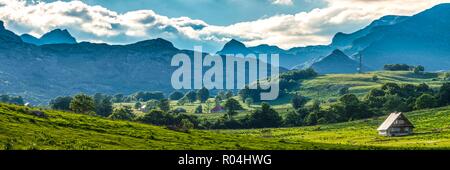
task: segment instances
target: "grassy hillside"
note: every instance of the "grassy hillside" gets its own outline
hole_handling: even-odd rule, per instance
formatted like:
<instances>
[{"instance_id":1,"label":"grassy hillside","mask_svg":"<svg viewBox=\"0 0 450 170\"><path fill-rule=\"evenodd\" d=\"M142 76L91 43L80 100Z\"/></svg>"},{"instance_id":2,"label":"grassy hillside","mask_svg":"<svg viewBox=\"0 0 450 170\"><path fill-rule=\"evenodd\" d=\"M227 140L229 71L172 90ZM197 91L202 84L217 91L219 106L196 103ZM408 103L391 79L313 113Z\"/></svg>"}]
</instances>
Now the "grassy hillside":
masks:
<instances>
[{"instance_id":1,"label":"grassy hillside","mask_svg":"<svg viewBox=\"0 0 450 170\"><path fill-rule=\"evenodd\" d=\"M267 129L259 130L229 130L219 131L220 133L229 134L235 134L259 137L272 138L294 143L299 141L335 145L351 145L362 148L380 147L388 149L450 149L450 107L445 107L436 109L417 111L405 114L416 127L414 135L401 137L387 137L379 136L376 128L383 122L386 117L376 118L338 124L322 125L308 127L292 128Z\"/></svg>"},{"instance_id":2,"label":"grassy hillside","mask_svg":"<svg viewBox=\"0 0 450 170\"><path fill-rule=\"evenodd\" d=\"M231 149L235 150L250 149L312 149L316 148L327 149L351 149L351 146L321 145L305 142L299 142L289 143L283 140L268 138L254 137L250 137L242 135L216 133L209 131L192 130L188 133L174 131L161 127L144 124L122 121L114 121L102 118L78 114L46 110L42 111L47 117L40 117L33 114L34 109L19 106L0 104L0 149L59 149L82 150L86 149L91 150L99 149L106 150L116 150L129 149L133 150L182 149Z\"/></svg>"},{"instance_id":3,"label":"grassy hillside","mask_svg":"<svg viewBox=\"0 0 450 170\"><path fill-rule=\"evenodd\" d=\"M161 127L144 124L122 121L114 121L102 118L64 112L44 110L45 117L36 116L31 108L0 104L0 149L104 149L108 150L125 149L146 150L169 149L294 149L450 149L450 107L413 112L406 114L416 126L415 135L403 137L383 137L378 135L375 129L383 121L384 117L344 123L306 127L293 128L239 130L216 130L210 131L192 130L188 133L174 131Z\"/></svg>"},{"instance_id":4,"label":"grassy hillside","mask_svg":"<svg viewBox=\"0 0 450 170\"><path fill-rule=\"evenodd\" d=\"M427 84L433 88L437 88L441 86L443 82L442 75L437 73L433 73L415 74L409 71L380 71L378 72L373 72L361 74L330 74L319 76L313 79L303 81L299 90L301 94L315 99L319 99L326 100L335 98L339 97L339 90L345 87L349 87L349 92L357 95L361 96L365 94L372 89L381 87L385 83L389 82L401 84L413 84L417 85L423 83ZM375 81L372 79L375 76L379 79Z\"/></svg>"}]
</instances>

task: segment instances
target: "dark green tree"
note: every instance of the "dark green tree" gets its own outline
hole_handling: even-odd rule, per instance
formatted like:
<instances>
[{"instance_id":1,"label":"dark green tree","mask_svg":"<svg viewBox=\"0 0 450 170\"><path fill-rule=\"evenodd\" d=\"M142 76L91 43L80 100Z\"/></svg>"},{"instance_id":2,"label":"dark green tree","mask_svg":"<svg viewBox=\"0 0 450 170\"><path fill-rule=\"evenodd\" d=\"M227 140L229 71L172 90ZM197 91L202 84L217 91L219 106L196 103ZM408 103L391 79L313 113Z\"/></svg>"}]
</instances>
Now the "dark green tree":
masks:
<instances>
[{"instance_id":1,"label":"dark green tree","mask_svg":"<svg viewBox=\"0 0 450 170\"><path fill-rule=\"evenodd\" d=\"M142 106L141 102L136 102L134 106L135 109L140 109Z\"/></svg>"},{"instance_id":2,"label":"dark green tree","mask_svg":"<svg viewBox=\"0 0 450 170\"><path fill-rule=\"evenodd\" d=\"M181 99L184 95L185 94L179 91L175 91L173 92L169 95L169 99L172 100L177 100Z\"/></svg>"},{"instance_id":3,"label":"dark green tree","mask_svg":"<svg viewBox=\"0 0 450 170\"><path fill-rule=\"evenodd\" d=\"M438 94L439 102L439 103L441 106L445 106L450 104L450 83L444 83L441 87Z\"/></svg>"},{"instance_id":4,"label":"dark green tree","mask_svg":"<svg viewBox=\"0 0 450 170\"><path fill-rule=\"evenodd\" d=\"M232 98L228 99L225 103L224 107L227 111L227 113L230 119L235 115L237 114L236 110L241 110L243 109L239 102L236 100Z\"/></svg>"},{"instance_id":5,"label":"dark green tree","mask_svg":"<svg viewBox=\"0 0 450 170\"><path fill-rule=\"evenodd\" d=\"M293 96L291 100L291 104L294 109L296 110L300 108L304 107L304 106L308 101L308 99L299 94L297 94Z\"/></svg>"},{"instance_id":6,"label":"dark green tree","mask_svg":"<svg viewBox=\"0 0 450 170\"><path fill-rule=\"evenodd\" d=\"M226 95L226 99L232 98L234 95L232 91L227 91Z\"/></svg>"},{"instance_id":7,"label":"dark green tree","mask_svg":"<svg viewBox=\"0 0 450 170\"><path fill-rule=\"evenodd\" d=\"M170 110L170 101L167 99L161 99L158 104L158 106L162 111L167 112Z\"/></svg>"},{"instance_id":8,"label":"dark green tree","mask_svg":"<svg viewBox=\"0 0 450 170\"><path fill-rule=\"evenodd\" d=\"M425 67L424 67L420 65L419 65L415 67L414 66L413 72L416 74L421 74L425 71Z\"/></svg>"},{"instance_id":9,"label":"dark green tree","mask_svg":"<svg viewBox=\"0 0 450 170\"><path fill-rule=\"evenodd\" d=\"M196 107L194 112L199 114L202 113L203 113L203 109L202 105L200 105Z\"/></svg>"},{"instance_id":10,"label":"dark green tree","mask_svg":"<svg viewBox=\"0 0 450 170\"><path fill-rule=\"evenodd\" d=\"M163 111L159 110L151 110L151 111L143 116L140 120L141 121L145 123L147 123L155 125L168 125L172 123L173 122L173 118L172 116L168 114Z\"/></svg>"},{"instance_id":11,"label":"dark green tree","mask_svg":"<svg viewBox=\"0 0 450 170\"><path fill-rule=\"evenodd\" d=\"M275 110L271 108L269 104L265 103L262 103L261 108L253 112L250 117L250 126L254 128L261 128L274 127L278 127L281 125L282 121L282 119L280 115Z\"/></svg>"},{"instance_id":12,"label":"dark green tree","mask_svg":"<svg viewBox=\"0 0 450 170\"><path fill-rule=\"evenodd\" d=\"M209 90L207 88L203 87L203 88L197 91L197 99L202 103L206 102L210 96Z\"/></svg>"},{"instance_id":13,"label":"dark green tree","mask_svg":"<svg viewBox=\"0 0 450 170\"><path fill-rule=\"evenodd\" d=\"M52 109L57 110L64 110L69 111L70 109L70 104L72 100L72 97L68 96L64 96L66 97L58 97L56 98L51 100L49 104Z\"/></svg>"},{"instance_id":14,"label":"dark green tree","mask_svg":"<svg viewBox=\"0 0 450 170\"><path fill-rule=\"evenodd\" d=\"M114 110L112 114L107 117L114 120L132 120L135 116L130 106L125 106L118 108Z\"/></svg>"},{"instance_id":15,"label":"dark green tree","mask_svg":"<svg viewBox=\"0 0 450 170\"><path fill-rule=\"evenodd\" d=\"M195 91L188 91L190 92L186 93L184 97L182 98L184 98L189 102L191 103L196 101L197 97L197 95Z\"/></svg>"},{"instance_id":16,"label":"dark green tree","mask_svg":"<svg viewBox=\"0 0 450 170\"><path fill-rule=\"evenodd\" d=\"M91 114L95 113L95 107L93 98L85 94L79 94L75 96L74 96L69 106L72 111L76 113Z\"/></svg>"},{"instance_id":17,"label":"dark green tree","mask_svg":"<svg viewBox=\"0 0 450 170\"><path fill-rule=\"evenodd\" d=\"M422 109L433 108L437 106L438 104L438 103L437 99L433 96L429 94L424 94L422 95L416 99L415 105L415 109Z\"/></svg>"}]
</instances>

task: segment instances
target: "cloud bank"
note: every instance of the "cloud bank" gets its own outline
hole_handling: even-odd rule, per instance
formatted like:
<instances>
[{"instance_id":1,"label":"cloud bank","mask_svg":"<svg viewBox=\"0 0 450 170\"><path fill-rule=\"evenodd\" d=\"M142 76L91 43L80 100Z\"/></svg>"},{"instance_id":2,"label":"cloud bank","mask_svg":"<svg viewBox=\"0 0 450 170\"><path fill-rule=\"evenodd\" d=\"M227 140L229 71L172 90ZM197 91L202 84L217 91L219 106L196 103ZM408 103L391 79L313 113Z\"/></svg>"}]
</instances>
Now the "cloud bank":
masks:
<instances>
[{"instance_id":1,"label":"cloud bank","mask_svg":"<svg viewBox=\"0 0 450 170\"><path fill-rule=\"evenodd\" d=\"M310 11L288 15L282 14L268 17L253 21L236 23L231 25L223 26L211 25L201 20L197 20L186 17L179 17L173 18L157 14L151 10L141 10L119 13L100 6L92 6L80 1L63 2L59 1L48 3L44 2L28 3L23 0L0 0L0 20L3 20L8 28L18 33L28 33L37 36L56 28L68 29L78 40L116 44L130 43L142 40L161 37L172 41L179 48L191 48L195 45L203 45L208 50L212 52L232 38L239 39L248 45L269 44L287 48L310 45L325 44L329 43L333 35L337 32L351 32L362 27L372 21L385 15L411 15L443 2L449 2L449 0L333 0L327 0L327 7L314 9ZM272 0L274 4L294 5L292 0Z\"/></svg>"}]
</instances>

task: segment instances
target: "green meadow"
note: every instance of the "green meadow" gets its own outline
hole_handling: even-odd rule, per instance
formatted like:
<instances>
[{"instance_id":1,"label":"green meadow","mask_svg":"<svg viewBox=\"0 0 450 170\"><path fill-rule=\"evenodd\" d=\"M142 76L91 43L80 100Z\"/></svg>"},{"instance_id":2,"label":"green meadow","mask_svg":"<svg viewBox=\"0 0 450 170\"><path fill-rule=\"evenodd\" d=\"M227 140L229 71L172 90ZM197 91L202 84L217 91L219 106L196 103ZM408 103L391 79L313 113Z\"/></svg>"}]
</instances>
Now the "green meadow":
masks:
<instances>
[{"instance_id":1,"label":"green meadow","mask_svg":"<svg viewBox=\"0 0 450 170\"><path fill-rule=\"evenodd\" d=\"M376 129L386 117L380 117L341 123L301 127L235 130L200 130L192 129L187 132L176 131L165 127L152 125L136 122L112 120L105 118L67 112L4 104L0 104L0 149L7 150L145 150L210 150L214 149L225 150L283 150L287 149L302 150L329 150L342 149L346 150L365 149L450 149L450 107L446 107L410 112L405 114L416 126L414 135L401 137L384 137L378 135ZM349 92L361 97L371 89L378 88L384 83L388 82L417 84L426 83L436 90L444 81L439 73L428 73L420 75L409 72L389 72L385 71L361 74L336 74L324 75L299 82L298 92L313 99L319 99L325 102L339 97L339 90L344 87L349 88ZM188 103L184 105L178 105L176 101L171 101L170 106L174 108L181 107L187 110L186 114L195 115L202 119L213 121L223 117L224 113L207 113L206 104L196 103ZM273 108L283 116L292 109L287 99L282 99L277 104L271 103ZM241 103L245 110L238 113L235 118L242 118L260 106L256 103L252 105ZM198 105L202 105L206 113L198 114L192 113ZM135 103L116 103L114 107L125 105L133 106ZM143 113L135 109L134 114L142 117ZM377 79L373 80L376 74Z\"/></svg>"}]
</instances>

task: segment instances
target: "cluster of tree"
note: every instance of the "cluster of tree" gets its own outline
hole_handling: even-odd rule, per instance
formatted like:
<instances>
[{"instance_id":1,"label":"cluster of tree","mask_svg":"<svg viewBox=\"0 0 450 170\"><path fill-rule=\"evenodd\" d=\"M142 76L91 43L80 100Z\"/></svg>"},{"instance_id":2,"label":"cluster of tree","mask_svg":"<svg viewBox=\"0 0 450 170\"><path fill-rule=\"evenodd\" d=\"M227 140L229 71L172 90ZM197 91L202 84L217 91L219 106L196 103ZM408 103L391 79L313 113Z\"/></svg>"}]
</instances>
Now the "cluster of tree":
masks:
<instances>
[{"instance_id":1,"label":"cluster of tree","mask_svg":"<svg viewBox=\"0 0 450 170\"><path fill-rule=\"evenodd\" d=\"M150 100L146 102L143 104L140 102L136 102L134 106L136 108L134 109L140 110L144 112L148 112L152 110L157 109L167 112L169 112L171 108L170 103L171 102L167 99L163 99L159 100ZM142 107L143 109L140 108Z\"/></svg>"},{"instance_id":2,"label":"cluster of tree","mask_svg":"<svg viewBox=\"0 0 450 170\"><path fill-rule=\"evenodd\" d=\"M358 97L353 94L345 94L336 102L327 107L322 108L320 102L314 101L311 106L305 107L305 103L306 98L299 96L293 97L292 102L295 111L288 113L284 121L284 126L297 126L321 124L350 121L358 119L362 119L386 114L387 113L399 111L400 112L405 112L419 109L434 108L434 107L450 105L450 83L444 83L437 93L431 89L428 85L424 84L417 85L405 84L400 85L393 83L386 83L381 88L371 90L368 94L364 96L363 100L359 100Z\"/></svg>"},{"instance_id":3,"label":"cluster of tree","mask_svg":"<svg viewBox=\"0 0 450 170\"><path fill-rule=\"evenodd\" d=\"M299 85L298 81L299 81L312 78L317 76L318 74L314 69L310 68L302 70L294 70L290 71L280 74L279 79L280 90L282 91L286 91L291 90L298 87Z\"/></svg>"},{"instance_id":4,"label":"cluster of tree","mask_svg":"<svg viewBox=\"0 0 450 170\"><path fill-rule=\"evenodd\" d=\"M279 96L282 96L287 94L287 92L295 88L299 88L299 81L312 78L317 76L319 74L313 70L315 69L309 68L308 69L300 70L293 70L280 74L279 79L280 92ZM247 101L256 102L261 102L260 97L261 92L262 92L266 91L259 88L259 82L258 84L258 88L254 89L249 88L249 86L245 86L245 88L239 91L239 95L243 102L247 104Z\"/></svg>"},{"instance_id":5,"label":"cluster of tree","mask_svg":"<svg viewBox=\"0 0 450 170\"><path fill-rule=\"evenodd\" d=\"M241 119L236 119L232 116L235 116L237 112L235 111L243 108L239 104L239 102L233 99L229 99L226 103L225 108L227 109L227 113L223 117L212 123L206 122L202 122L201 128L212 129L232 129L255 128L261 128L280 127L282 124L282 117L275 110L271 108L269 104L265 103L261 103L261 108L254 111L250 114Z\"/></svg>"},{"instance_id":6,"label":"cluster of tree","mask_svg":"<svg viewBox=\"0 0 450 170\"><path fill-rule=\"evenodd\" d=\"M190 103L192 103L196 101L200 101L201 103L205 103L210 97L211 96L210 92L207 88L203 87L203 88L196 91L190 91L183 95L181 92L173 92L174 96L177 96L175 97L168 97L172 100L179 100L179 104ZM220 91L216 96L216 100L225 100L234 96L233 92L231 91L223 92L225 91Z\"/></svg>"},{"instance_id":7,"label":"cluster of tree","mask_svg":"<svg viewBox=\"0 0 450 170\"><path fill-rule=\"evenodd\" d=\"M307 68L309 69L299 70L293 70L280 74L280 76L278 76L282 79L289 80L303 80L315 77L319 74L313 69L311 68Z\"/></svg>"},{"instance_id":8,"label":"cluster of tree","mask_svg":"<svg viewBox=\"0 0 450 170\"><path fill-rule=\"evenodd\" d=\"M170 110L170 104L168 99L152 100L146 101L146 105L152 105L156 106L153 108L142 117L137 117L130 106L123 106L113 109L112 102L115 97L98 93L93 96L91 96L84 94L78 94L73 97L67 96L54 98L50 103L50 107L53 109L71 111L76 113L94 115L105 117L115 120L123 120L138 121L155 125L163 125L175 130L188 131L189 129L198 127L199 121L196 117L183 114L180 114ZM137 107L142 105L139 101L134 106Z\"/></svg>"},{"instance_id":9,"label":"cluster of tree","mask_svg":"<svg viewBox=\"0 0 450 170\"><path fill-rule=\"evenodd\" d=\"M129 96L132 102L133 101L141 101L145 102L151 100L160 100L165 98L164 94L165 93L156 91L157 92L138 92L133 94Z\"/></svg>"},{"instance_id":10,"label":"cluster of tree","mask_svg":"<svg viewBox=\"0 0 450 170\"><path fill-rule=\"evenodd\" d=\"M384 65L384 70L391 71L413 71L415 73L421 73L425 71L425 69L424 67L420 65L416 66L413 66L405 64L388 64Z\"/></svg>"},{"instance_id":11,"label":"cluster of tree","mask_svg":"<svg viewBox=\"0 0 450 170\"><path fill-rule=\"evenodd\" d=\"M20 96L16 96L4 95L0 95L0 102L5 103L20 105L24 105L25 104L23 98Z\"/></svg>"},{"instance_id":12,"label":"cluster of tree","mask_svg":"<svg viewBox=\"0 0 450 170\"><path fill-rule=\"evenodd\" d=\"M72 111L76 113L80 113L84 114L95 115L106 117L110 116L113 112L113 105L112 101L114 97L99 93L96 93L93 97L85 94L78 94L73 97L69 96L58 97L50 101L49 105L52 109L59 110Z\"/></svg>"},{"instance_id":13,"label":"cluster of tree","mask_svg":"<svg viewBox=\"0 0 450 170\"><path fill-rule=\"evenodd\" d=\"M115 103L132 102L146 102L150 100L160 100L165 98L165 96L163 92L155 91L153 92L137 92L128 96L123 94L117 94L111 97L111 102Z\"/></svg>"},{"instance_id":14,"label":"cluster of tree","mask_svg":"<svg viewBox=\"0 0 450 170\"><path fill-rule=\"evenodd\" d=\"M157 109L153 110L149 111L151 112L145 114L144 116L137 118L137 121L150 124L161 126L166 126L173 130L176 130L186 132L193 128L198 128L199 122L198 118L195 116L188 115L184 114L171 114L161 110L155 110Z\"/></svg>"}]
</instances>

